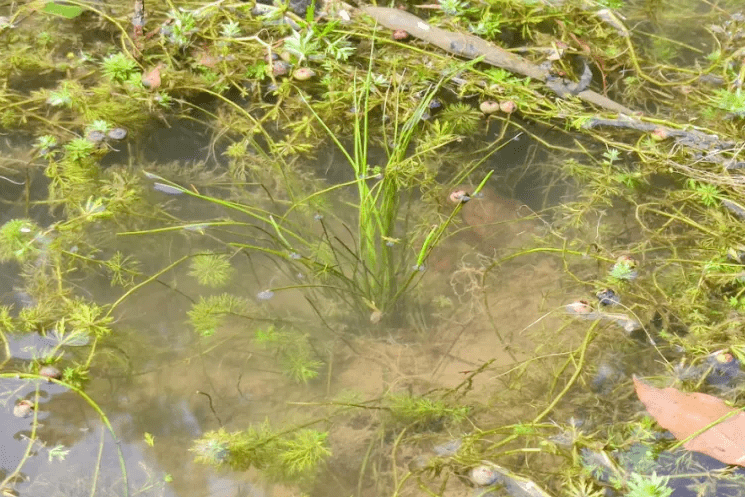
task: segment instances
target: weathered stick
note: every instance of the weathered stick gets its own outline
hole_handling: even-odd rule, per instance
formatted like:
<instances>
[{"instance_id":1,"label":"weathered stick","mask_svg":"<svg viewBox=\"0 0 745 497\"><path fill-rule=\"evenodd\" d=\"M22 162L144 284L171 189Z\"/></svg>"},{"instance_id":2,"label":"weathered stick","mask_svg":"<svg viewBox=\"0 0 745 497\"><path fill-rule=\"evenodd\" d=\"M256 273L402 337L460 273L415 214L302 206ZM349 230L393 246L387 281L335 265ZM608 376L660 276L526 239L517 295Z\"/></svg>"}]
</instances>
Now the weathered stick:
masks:
<instances>
[{"instance_id":1,"label":"weathered stick","mask_svg":"<svg viewBox=\"0 0 745 497\"><path fill-rule=\"evenodd\" d=\"M451 32L431 25L414 15L397 9L372 6L364 6L360 10L374 19L378 24L393 30L403 30L416 37L448 52L469 59L480 57L488 64L544 82L548 88L562 97L572 91L559 81L552 81L548 71L520 56L507 51L498 46L471 34ZM575 95L582 100L610 111L625 114L633 114L632 110L610 99L591 90L584 90Z\"/></svg>"}]
</instances>

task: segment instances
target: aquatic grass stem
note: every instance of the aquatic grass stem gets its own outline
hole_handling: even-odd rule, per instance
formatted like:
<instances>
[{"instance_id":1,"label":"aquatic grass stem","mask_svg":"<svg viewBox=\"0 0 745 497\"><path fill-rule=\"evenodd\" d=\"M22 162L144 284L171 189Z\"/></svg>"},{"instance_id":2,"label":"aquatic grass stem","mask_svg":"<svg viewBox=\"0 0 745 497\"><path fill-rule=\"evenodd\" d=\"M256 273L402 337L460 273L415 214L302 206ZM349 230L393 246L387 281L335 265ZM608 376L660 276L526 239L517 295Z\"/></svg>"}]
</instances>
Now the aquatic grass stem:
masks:
<instances>
[{"instance_id":1,"label":"aquatic grass stem","mask_svg":"<svg viewBox=\"0 0 745 497\"><path fill-rule=\"evenodd\" d=\"M180 258L159 271L142 282L132 287L126 292L110 306L109 310L103 318L110 317L115 308L136 291L155 280L164 274L182 263L192 257L201 254L195 254L193 255L187 255ZM90 357L88 363L90 363Z\"/></svg>"},{"instance_id":2,"label":"aquatic grass stem","mask_svg":"<svg viewBox=\"0 0 745 497\"><path fill-rule=\"evenodd\" d=\"M249 208L248 206L235 202L224 200L199 193L183 187L158 175L151 173L146 173L149 179L156 179L180 191L184 194L245 214L255 219L271 225L278 229L284 234L289 236L307 247L310 243L298 234L300 228L294 227L298 232L282 227L271 219L273 213L257 208ZM130 232L126 234L132 234L135 232ZM292 248L288 241L289 248ZM282 238L286 243L286 238Z\"/></svg>"},{"instance_id":3,"label":"aquatic grass stem","mask_svg":"<svg viewBox=\"0 0 745 497\"><path fill-rule=\"evenodd\" d=\"M395 123L393 145L388 151L388 159L379 179L374 185L367 184L370 178L368 158L370 92L373 86L372 51L371 47L370 64L360 87L356 77L353 83L354 104L361 114L361 118L354 121L353 144L351 154L304 97L300 96L312 114L347 160L354 173L358 196L357 213L357 253L352 256L363 265L364 271L360 274L355 270L351 277L366 297L367 305L384 312L393 307L413 281L417 273L411 271L402 286L397 280L402 269L406 270L405 256L401 254L401 264L396 264L394 247L384 244L385 239L393 238L400 207L400 196L403 190L411 187L409 179L402 176L399 168L425 152L418 151L411 158L406 155L416 128L433 97L446 78L441 78L420 101L407 121L400 125L399 108L395 108ZM417 267L421 266L423 261L440 239L448 224L452 219L452 215L448 221L434 228L429 234L417 257Z\"/></svg>"},{"instance_id":4,"label":"aquatic grass stem","mask_svg":"<svg viewBox=\"0 0 745 497\"><path fill-rule=\"evenodd\" d=\"M90 497L95 497L97 484L99 475L100 474L101 464L104 446L105 445L104 440L105 429L102 425L101 430L101 434L99 446L94 473L92 479L91 486Z\"/></svg>"}]
</instances>

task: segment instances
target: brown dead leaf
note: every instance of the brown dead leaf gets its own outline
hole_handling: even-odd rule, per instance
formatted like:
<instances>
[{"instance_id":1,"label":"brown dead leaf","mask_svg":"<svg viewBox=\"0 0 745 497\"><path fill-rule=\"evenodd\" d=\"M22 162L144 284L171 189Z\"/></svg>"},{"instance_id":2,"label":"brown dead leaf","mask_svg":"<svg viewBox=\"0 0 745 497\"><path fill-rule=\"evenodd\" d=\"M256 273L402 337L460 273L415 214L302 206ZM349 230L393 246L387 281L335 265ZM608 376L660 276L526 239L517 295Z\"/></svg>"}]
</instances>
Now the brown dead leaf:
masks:
<instances>
[{"instance_id":1,"label":"brown dead leaf","mask_svg":"<svg viewBox=\"0 0 745 497\"><path fill-rule=\"evenodd\" d=\"M729 417L684 443L684 447L688 450L704 453L726 464L745 466L745 413L726 405L721 399L701 393L685 393L671 387L661 389L645 384L634 376L633 380L637 394L651 416L663 427L669 430L679 440L683 440L729 414Z\"/></svg>"}]
</instances>

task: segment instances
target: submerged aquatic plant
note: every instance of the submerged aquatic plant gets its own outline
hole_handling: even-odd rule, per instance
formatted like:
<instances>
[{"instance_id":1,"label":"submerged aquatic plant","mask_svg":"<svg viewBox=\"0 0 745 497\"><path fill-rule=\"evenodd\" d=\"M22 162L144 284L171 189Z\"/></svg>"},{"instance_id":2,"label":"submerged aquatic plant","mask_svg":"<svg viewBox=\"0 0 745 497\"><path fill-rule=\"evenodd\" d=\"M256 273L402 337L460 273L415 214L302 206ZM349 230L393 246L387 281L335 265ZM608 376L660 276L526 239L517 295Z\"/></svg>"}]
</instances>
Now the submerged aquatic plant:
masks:
<instances>
[{"instance_id":1,"label":"submerged aquatic plant","mask_svg":"<svg viewBox=\"0 0 745 497\"><path fill-rule=\"evenodd\" d=\"M667 486L669 478L665 476L659 476L655 473L648 475L642 475L638 473L632 473L630 478L627 483L628 491L625 497L670 497L674 489Z\"/></svg>"},{"instance_id":2,"label":"submerged aquatic plant","mask_svg":"<svg viewBox=\"0 0 745 497\"><path fill-rule=\"evenodd\" d=\"M201 254L194 256L190 264L190 270L189 274L197 279L200 284L210 287L216 288L225 285L231 278L233 271L229 255L225 254Z\"/></svg>"},{"instance_id":3,"label":"submerged aquatic plant","mask_svg":"<svg viewBox=\"0 0 745 497\"><path fill-rule=\"evenodd\" d=\"M224 464L236 469L245 470L252 467L259 469L268 480L275 482L311 484L325 460L332 454L327 441L328 433L306 428L289 429L280 431L274 430L268 422L249 427L246 431L230 433L223 430L207 433L200 439L196 441L190 450L195 453L197 461L218 466Z\"/></svg>"},{"instance_id":4,"label":"submerged aquatic plant","mask_svg":"<svg viewBox=\"0 0 745 497\"><path fill-rule=\"evenodd\" d=\"M457 423L465 420L469 412L468 406L449 406L443 400L421 396L416 396L400 393L395 394L391 394L386 397L388 407L393 417L396 421L404 424L423 425L442 422Z\"/></svg>"},{"instance_id":5,"label":"submerged aquatic plant","mask_svg":"<svg viewBox=\"0 0 745 497\"><path fill-rule=\"evenodd\" d=\"M206 297L200 296L199 300L193 304L191 310L188 312L189 320L197 333L203 336L212 336L228 314L239 314L245 311L249 306L246 300L224 292L223 294Z\"/></svg>"},{"instance_id":6,"label":"submerged aquatic plant","mask_svg":"<svg viewBox=\"0 0 745 497\"><path fill-rule=\"evenodd\" d=\"M40 234L40 230L36 223L27 219L14 219L5 223L0 229L0 262L11 260L15 260L19 262L25 262L38 255L40 249L37 241Z\"/></svg>"},{"instance_id":7,"label":"submerged aquatic plant","mask_svg":"<svg viewBox=\"0 0 745 497\"><path fill-rule=\"evenodd\" d=\"M324 363L313 356L313 351L310 344L308 336L291 330L278 329L273 326L259 328L255 333L254 342L273 352L284 374L296 382L304 384L317 377L320 369Z\"/></svg>"},{"instance_id":8,"label":"submerged aquatic plant","mask_svg":"<svg viewBox=\"0 0 745 497\"><path fill-rule=\"evenodd\" d=\"M130 80L140 72L136 62L123 53L120 52L109 56L102 61L102 69L105 76L113 82L122 83Z\"/></svg>"}]
</instances>

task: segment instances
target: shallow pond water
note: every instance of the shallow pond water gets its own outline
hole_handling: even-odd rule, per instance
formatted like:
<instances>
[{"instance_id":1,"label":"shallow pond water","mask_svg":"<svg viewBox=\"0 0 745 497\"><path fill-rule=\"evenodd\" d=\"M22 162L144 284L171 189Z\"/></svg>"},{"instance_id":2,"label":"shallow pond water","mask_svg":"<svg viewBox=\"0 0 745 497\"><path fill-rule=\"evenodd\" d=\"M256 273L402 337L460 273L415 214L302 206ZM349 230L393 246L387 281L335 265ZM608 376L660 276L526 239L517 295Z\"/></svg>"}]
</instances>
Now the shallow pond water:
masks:
<instances>
[{"instance_id":1,"label":"shallow pond water","mask_svg":"<svg viewBox=\"0 0 745 497\"><path fill-rule=\"evenodd\" d=\"M125 478L131 495L218 496L227 495L268 496L294 495L295 490L269 485L256 473L219 472L193 461L193 440L214 429L239 430L268 419L283 423L300 422L322 411L322 404L350 392L364 400L377 399L391 391L417 392L453 388L489 360L501 367L528 359L539 345L533 340L546 327L556 327L563 298L558 290L559 265L546 257L528 257L485 273L489 261L496 255L528 244L543 223L535 220L515 225L514 220L532 212L519 201L497 195L498 176L465 207L462 217L469 230L454 233L443 243L415 292L420 300L440 303L423 314L421 307L411 307L400 323L381 323L359 333L346 327L347 340L334 340L334 335L311 336L311 345L324 364L317 379L306 384L293 382L283 374L272 354L255 343L254 334L262 319L309 326L310 333L323 327L299 289L280 290L297 283L297 276L281 271L268 257L233 258L235 274L223 290L251 299L256 319L232 319L210 337L199 337L189 323L187 314L196 298L205 293L185 267L178 267L133 294L116 310L115 333L99 344L86 393L105 416L118 441L89 402L59 385L25 380L2 380L3 457L0 466L3 478L19 467L11 486L22 495L78 495L95 486L97 495L122 495ZM365 418L331 426L329 440L333 455L315 492L352 492L357 486L358 472L375 429ZM145 272L155 272L182 257L214 246L207 230L165 232L148 238L123 235L117 242L117 248L135 255ZM218 209L194 198L155 188L150 196L183 221L195 223L221 216ZM22 369L22 361L40 355L56 344L37 334L8 336L11 363ZM102 303L115 301L121 294L103 276L91 276L75 281L81 292ZM15 418L12 411L19 399L34 399L39 388L36 437L23 464L34 417ZM4 303L21 307L32 304L13 277L14 265L8 262L4 280ZM493 378L483 374L473 379L472 394L485 398L498 394ZM497 163L519 163L525 156L527 143L517 142ZM537 186L529 183L523 198L529 202ZM243 239L251 234L236 231L231 235ZM8 210L5 219L18 214ZM163 159L188 159L171 155Z\"/></svg>"}]
</instances>

